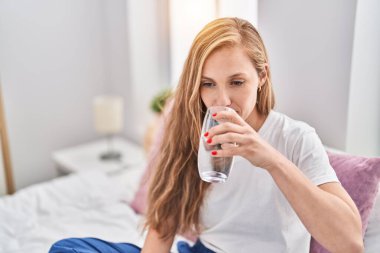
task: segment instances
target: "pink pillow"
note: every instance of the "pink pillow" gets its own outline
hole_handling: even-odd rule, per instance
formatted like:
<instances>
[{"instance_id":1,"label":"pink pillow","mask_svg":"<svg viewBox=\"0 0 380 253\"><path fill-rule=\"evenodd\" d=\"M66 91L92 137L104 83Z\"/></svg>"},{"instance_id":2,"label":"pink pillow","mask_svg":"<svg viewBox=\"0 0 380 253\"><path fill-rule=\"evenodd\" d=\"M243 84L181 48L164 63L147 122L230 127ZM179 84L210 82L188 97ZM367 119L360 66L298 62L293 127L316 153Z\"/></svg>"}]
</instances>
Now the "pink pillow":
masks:
<instances>
[{"instance_id":1,"label":"pink pillow","mask_svg":"<svg viewBox=\"0 0 380 253\"><path fill-rule=\"evenodd\" d=\"M373 208L380 180L380 158L369 158L344 154L339 154L328 152L330 163L334 169L342 185L351 197L359 210L361 216L363 233L363 238L367 227L370 213ZM330 252L324 248L312 237L310 249L310 252L315 253L326 253Z\"/></svg>"},{"instance_id":2,"label":"pink pillow","mask_svg":"<svg viewBox=\"0 0 380 253\"><path fill-rule=\"evenodd\" d=\"M148 162L146 166L144 174L141 179L139 187L131 203L131 207L135 210L136 213L142 214L146 213L149 182L152 171L157 162L158 157L162 142L165 128L164 125L169 113L174 105L173 100L170 100L165 107L163 114L161 115L157 126L157 130L153 139L152 145L149 152L148 158Z\"/></svg>"}]
</instances>

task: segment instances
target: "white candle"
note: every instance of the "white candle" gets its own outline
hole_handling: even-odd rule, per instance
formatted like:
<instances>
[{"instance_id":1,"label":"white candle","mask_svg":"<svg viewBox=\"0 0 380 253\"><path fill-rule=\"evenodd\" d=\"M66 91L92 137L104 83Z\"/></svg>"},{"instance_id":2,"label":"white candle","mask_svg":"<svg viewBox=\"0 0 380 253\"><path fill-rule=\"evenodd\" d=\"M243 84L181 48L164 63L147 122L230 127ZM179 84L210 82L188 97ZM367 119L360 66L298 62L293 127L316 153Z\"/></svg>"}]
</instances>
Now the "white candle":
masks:
<instances>
[{"instance_id":1,"label":"white candle","mask_svg":"<svg viewBox=\"0 0 380 253\"><path fill-rule=\"evenodd\" d=\"M108 96L99 96L95 97L93 102L94 108L95 128L98 133L103 134L113 134L121 131L123 126L123 101L122 97L116 96Z\"/></svg>"}]
</instances>

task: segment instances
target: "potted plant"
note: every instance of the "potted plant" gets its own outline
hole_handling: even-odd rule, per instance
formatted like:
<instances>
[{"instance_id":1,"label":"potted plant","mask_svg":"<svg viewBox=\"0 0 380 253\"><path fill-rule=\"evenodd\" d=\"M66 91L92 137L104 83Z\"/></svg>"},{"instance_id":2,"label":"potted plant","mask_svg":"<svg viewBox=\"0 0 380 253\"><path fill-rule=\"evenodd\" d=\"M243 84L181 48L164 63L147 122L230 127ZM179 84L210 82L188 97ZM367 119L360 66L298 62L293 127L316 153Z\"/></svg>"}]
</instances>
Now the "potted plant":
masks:
<instances>
[{"instance_id":1,"label":"potted plant","mask_svg":"<svg viewBox=\"0 0 380 253\"><path fill-rule=\"evenodd\" d=\"M160 117L161 117L163 111L167 100L172 94L172 90L167 88L163 90L162 90L156 95L153 97L150 103L150 108L154 114L155 115L153 119L149 124L145 133L144 140L144 148L147 153L148 153L152 144L154 136L155 136L155 132L157 129L158 122Z\"/></svg>"}]
</instances>

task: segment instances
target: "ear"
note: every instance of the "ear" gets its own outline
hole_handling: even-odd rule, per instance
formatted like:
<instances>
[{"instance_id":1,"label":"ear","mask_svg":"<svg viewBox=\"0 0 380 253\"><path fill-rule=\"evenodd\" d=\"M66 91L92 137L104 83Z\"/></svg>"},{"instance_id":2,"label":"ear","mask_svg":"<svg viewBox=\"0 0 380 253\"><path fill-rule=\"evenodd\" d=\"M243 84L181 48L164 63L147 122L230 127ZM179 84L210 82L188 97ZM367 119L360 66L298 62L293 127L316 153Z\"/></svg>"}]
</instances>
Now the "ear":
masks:
<instances>
[{"instance_id":1,"label":"ear","mask_svg":"<svg viewBox=\"0 0 380 253\"><path fill-rule=\"evenodd\" d=\"M260 81L259 83L259 87L262 87L266 82L268 78L269 67L268 63L265 63L264 68L264 70L260 72L259 77Z\"/></svg>"}]
</instances>

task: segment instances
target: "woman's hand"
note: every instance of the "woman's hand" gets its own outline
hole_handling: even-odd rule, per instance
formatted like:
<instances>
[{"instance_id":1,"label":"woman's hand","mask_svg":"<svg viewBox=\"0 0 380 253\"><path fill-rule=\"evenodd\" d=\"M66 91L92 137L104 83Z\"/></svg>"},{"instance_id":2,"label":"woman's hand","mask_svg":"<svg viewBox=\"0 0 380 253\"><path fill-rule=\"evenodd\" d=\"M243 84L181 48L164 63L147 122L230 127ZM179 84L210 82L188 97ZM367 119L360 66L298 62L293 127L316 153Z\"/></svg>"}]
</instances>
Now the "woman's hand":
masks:
<instances>
[{"instance_id":1,"label":"woman's hand","mask_svg":"<svg viewBox=\"0 0 380 253\"><path fill-rule=\"evenodd\" d=\"M216 121L220 122L220 124L210 129L207 134L208 144L211 145L222 144L222 150L214 150L210 153L216 157L228 157L238 155L243 157L251 162L255 166L270 170L279 158L283 158L282 154L273 148L273 147L260 137L258 133L234 111L220 111L215 115L214 113L213 117ZM231 143L235 143L238 145L231 145Z\"/></svg>"}]
</instances>

